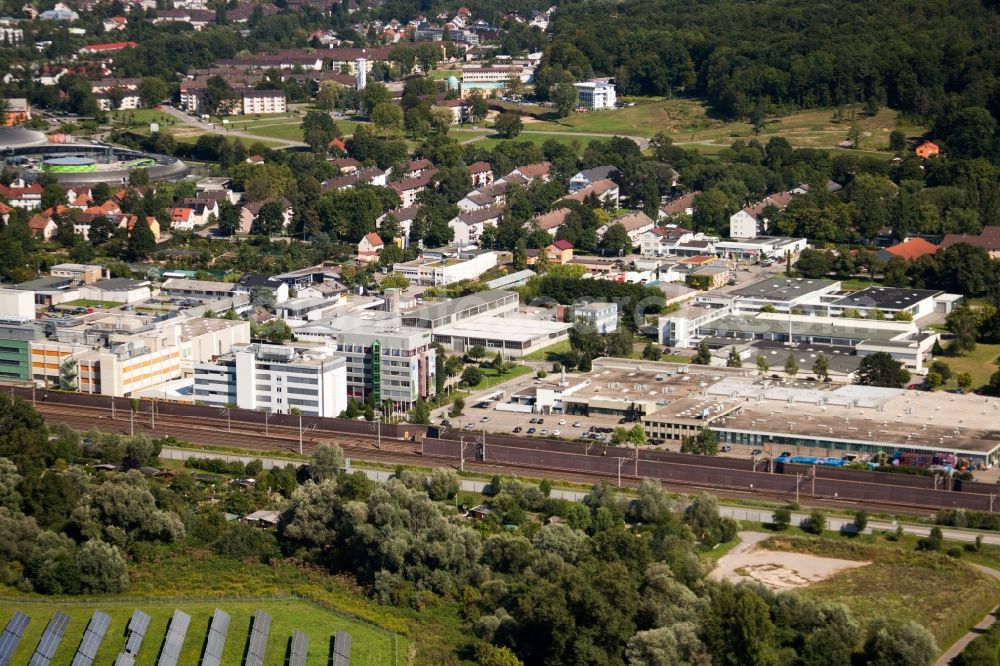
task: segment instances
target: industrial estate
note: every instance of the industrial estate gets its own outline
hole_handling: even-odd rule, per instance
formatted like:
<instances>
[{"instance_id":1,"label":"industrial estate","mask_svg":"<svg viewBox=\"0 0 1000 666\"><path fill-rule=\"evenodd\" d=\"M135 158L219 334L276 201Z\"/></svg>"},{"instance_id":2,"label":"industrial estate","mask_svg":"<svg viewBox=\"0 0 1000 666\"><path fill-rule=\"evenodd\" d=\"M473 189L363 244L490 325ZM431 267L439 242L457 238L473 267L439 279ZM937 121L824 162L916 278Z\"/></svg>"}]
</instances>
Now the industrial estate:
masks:
<instances>
[{"instance_id":1,"label":"industrial estate","mask_svg":"<svg viewBox=\"0 0 1000 666\"><path fill-rule=\"evenodd\" d=\"M776 0L719 4L661 0L471 4L371 0L141 0L122 2L7 3L0 18L0 666L174 665L715 666L991 666L1000 656L1000 246L1000 17L996 3L934 0L907 7L856 0L810 8Z\"/></svg>"}]
</instances>

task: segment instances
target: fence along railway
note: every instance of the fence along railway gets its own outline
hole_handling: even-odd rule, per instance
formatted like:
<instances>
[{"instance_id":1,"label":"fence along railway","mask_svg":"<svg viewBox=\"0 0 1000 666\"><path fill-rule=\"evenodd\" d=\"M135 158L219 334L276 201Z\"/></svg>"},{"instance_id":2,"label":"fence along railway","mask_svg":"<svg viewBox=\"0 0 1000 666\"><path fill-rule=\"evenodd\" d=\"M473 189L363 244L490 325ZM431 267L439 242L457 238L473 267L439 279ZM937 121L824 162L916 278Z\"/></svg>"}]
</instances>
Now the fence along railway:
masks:
<instances>
[{"instance_id":1,"label":"fence along railway","mask_svg":"<svg viewBox=\"0 0 1000 666\"><path fill-rule=\"evenodd\" d=\"M1000 511L998 487L989 484L928 477L721 457L707 457L651 450L639 450L487 433L484 448L481 435L412 424L376 424L354 420L274 415L239 409L226 410L179 403L140 401L135 414L135 431L160 436L170 434L182 439L259 451L297 451L300 436L306 453L321 441L336 441L354 458L390 463L440 462L455 465L463 461L476 469L580 478L632 481L648 477L676 487L796 499L812 499L920 511L950 508L990 512ZM10 393L35 402L48 419L82 429L92 427L119 432L128 427L133 404L131 399L37 390L11 386ZM156 420L156 427L151 430L148 422ZM382 450L375 448L380 439Z\"/></svg>"}]
</instances>

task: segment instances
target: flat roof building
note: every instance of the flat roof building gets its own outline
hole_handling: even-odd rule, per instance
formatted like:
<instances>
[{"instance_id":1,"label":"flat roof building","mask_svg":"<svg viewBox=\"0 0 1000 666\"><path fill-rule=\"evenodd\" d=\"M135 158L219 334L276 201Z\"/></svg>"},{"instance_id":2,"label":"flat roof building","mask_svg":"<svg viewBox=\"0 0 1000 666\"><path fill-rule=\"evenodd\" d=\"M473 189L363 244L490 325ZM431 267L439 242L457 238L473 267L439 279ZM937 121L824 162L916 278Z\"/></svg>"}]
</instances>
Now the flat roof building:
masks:
<instances>
[{"instance_id":1,"label":"flat roof building","mask_svg":"<svg viewBox=\"0 0 1000 666\"><path fill-rule=\"evenodd\" d=\"M500 290L487 290L443 302L427 305L402 315L402 325L433 330L441 326L459 322L466 319L482 316L502 316L516 312L519 304L519 295L515 292Z\"/></svg>"},{"instance_id":2,"label":"flat roof building","mask_svg":"<svg viewBox=\"0 0 1000 666\"><path fill-rule=\"evenodd\" d=\"M463 353L477 345L484 347L489 355L501 351L505 357L520 357L567 339L572 324L540 320L509 317L484 316L454 324L441 326L434 329L434 340L446 348L458 353Z\"/></svg>"}]
</instances>

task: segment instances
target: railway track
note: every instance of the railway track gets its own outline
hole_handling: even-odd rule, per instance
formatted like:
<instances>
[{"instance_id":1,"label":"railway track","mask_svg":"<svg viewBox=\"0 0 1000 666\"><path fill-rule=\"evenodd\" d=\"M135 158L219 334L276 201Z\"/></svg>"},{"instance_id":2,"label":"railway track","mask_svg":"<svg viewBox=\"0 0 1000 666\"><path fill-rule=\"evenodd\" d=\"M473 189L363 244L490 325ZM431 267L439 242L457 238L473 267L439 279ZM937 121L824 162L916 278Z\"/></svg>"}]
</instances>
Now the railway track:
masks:
<instances>
[{"instance_id":1,"label":"railway track","mask_svg":"<svg viewBox=\"0 0 1000 666\"><path fill-rule=\"evenodd\" d=\"M761 476L800 486L799 498L815 506L849 508L858 506L901 513L927 513L943 506L955 506L954 502L941 501L938 505L894 500L891 496L893 490L914 492L922 489L898 488L852 480L840 480L845 487L865 490L861 495L870 494L873 487L885 490L882 497L856 498L838 491L815 493L790 474L766 474L736 469L730 460L717 467L712 466L713 459L698 459L697 464L688 456L682 457L683 462L642 456L637 466L632 451L612 449L612 455L587 455L581 447L556 446L557 451L548 450L541 441L497 436L502 443L488 445L486 459L478 459L468 442L464 464L459 462L458 442L453 440L427 440L427 444L451 445L454 450L424 446L390 437L382 437L382 449L376 448L377 435L350 433L327 428L316 428L302 434L302 452L308 454L322 441L336 442L350 458L383 463L459 467L478 473L517 476L542 476L587 484L603 479L626 486L636 486L644 478L655 478L667 489L685 493L709 491L724 497L785 500L795 497L794 488L711 480L705 474ZM133 417L119 411L113 420L111 407L83 406L38 402L36 406L47 420L84 431L93 428L118 434L141 433L156 437L172 436L183 441L279 454L299 453L299 429L293 426L238 422L231 424L222 416L186 416L138 414ZM673 468L673 473L666 475L650 472L651 465ZM508 459L496 454L502 451L515 451ZM548 455L560 456L555 463L544 458ZM826 483L826 479L809 480L811 484ZM963 493L948 493L952 498L963 497ZM536 457L534 461L517 460L526 457Z\"/></svg>"}]
</instances>

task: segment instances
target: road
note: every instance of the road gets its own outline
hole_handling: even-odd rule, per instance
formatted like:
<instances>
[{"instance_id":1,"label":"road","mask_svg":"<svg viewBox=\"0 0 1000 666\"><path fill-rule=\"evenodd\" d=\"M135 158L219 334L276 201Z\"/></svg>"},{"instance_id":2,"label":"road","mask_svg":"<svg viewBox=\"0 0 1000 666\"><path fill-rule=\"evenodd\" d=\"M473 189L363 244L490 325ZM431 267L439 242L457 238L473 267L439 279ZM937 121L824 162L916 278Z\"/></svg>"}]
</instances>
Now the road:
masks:
<instances>
[{"instance_id":1,"label":"road","mask_svg":"<svg viewBox=\"0 0 1000 666\"><path fill-rule=\"evenodd\" d=\"M998 612L1000 612L1000 605L992 610L978 623L967 633L941 655L935 663L935 666L946 666L974 640L987 630L996 622ZM1000 572L991 568L976 564L971 564L971 566L994 579L1000 580Z\"/></svg>"},{"instance_id":2,"label":"road","mask_svg":"<svg viewBox=\"0 0 1000 666\"><path fill-rule=\"evenodd\" d=\"M208 123L175 108L168 106L162 106L159 110L177 119L186 125L193 126L206 132L220 135L244 138L264 142L281 144L286 147L306 147L305 142L269 137L265 137L241 131L230 131L213 123Z\"/></svg>"}]
</instances>

